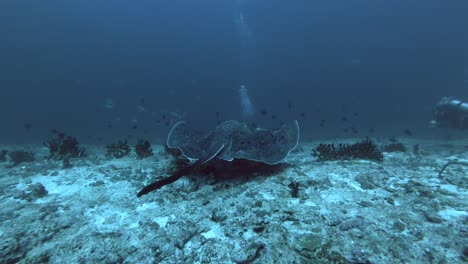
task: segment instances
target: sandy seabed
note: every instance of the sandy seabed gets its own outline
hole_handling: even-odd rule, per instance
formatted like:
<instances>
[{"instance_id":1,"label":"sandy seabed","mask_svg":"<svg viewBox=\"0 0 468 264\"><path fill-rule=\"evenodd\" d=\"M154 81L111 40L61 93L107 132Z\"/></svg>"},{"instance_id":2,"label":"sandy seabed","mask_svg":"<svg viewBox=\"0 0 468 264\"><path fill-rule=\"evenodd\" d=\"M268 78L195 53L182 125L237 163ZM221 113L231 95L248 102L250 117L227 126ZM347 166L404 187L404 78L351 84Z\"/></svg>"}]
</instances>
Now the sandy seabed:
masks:
<instances>
[{"instance_id":1,"label":"sandy seabed","mask_svg":"<svg viewBox=\"0 0 468 264\"><path fill-rule=\"evenodd\" d=\"M47 161L48 149L41 146L0 146L0 149L25 149L36 154L36 161L13 166L7 161L0 164L0 263L451 263L466 263L468 256L468 167L454 165L447 168L442 177L438 177L438 171L447 161L468 161L468 141L436 141L407 139L400 141L408 148L407 152L384 152L384 162L360 160L318 161L310 154L319 142L304 142L288 157L285 164L272 167L260 166L243 169L208 169L198 175L191 175L140 198L135 195L145 184L169 175L174 159L159 146L153 146L154 156L140 160L134 154L120 159L107 158L103 148L86 146L89 154L86 158L71 159L72 167L64 169L61 161ZM419 153L414 154L411 147L419 143Z\"/></svg>"}]
</instances>

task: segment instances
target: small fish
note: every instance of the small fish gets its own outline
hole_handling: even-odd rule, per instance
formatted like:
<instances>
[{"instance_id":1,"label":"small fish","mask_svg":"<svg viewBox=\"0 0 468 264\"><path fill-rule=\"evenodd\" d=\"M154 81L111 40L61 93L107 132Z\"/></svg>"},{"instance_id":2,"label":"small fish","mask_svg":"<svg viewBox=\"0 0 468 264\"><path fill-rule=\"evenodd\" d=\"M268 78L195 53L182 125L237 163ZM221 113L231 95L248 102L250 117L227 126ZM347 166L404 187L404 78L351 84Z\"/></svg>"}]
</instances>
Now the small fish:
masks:
<instances>
[{"instance_id":1,"label":"small fish","mask_svg":"<svg viewBox=\"0 0 468 264\"><path fill-rule=\"evenodd\" d=\"M326 120L322 119L320 122L319 126L323 128L325 125Z\"/></svg>"},{"instance_id":2,"label":"small fish","mask_svg":"<svg viewBox=\"0 0 468 264\"><path fill-rule=\"evenodd\" d=\"M408 136L412 136L413 134L411 130L409 129L405 129L403 132L404 134Z\"/></svg>"},{"instance_id":3,"label":"small fish","mask_svg":"<svg viewBox=\"0 0 468 264\"><path fill-rule=\"evenodd\" d=\"M341 119L341 121L345 122L349 119L345 116L343 116Z\"/></svg>"},{"instance_id":4,"label":"small fish","mask_svg":"<svg viewBox=\"0 0 468 264\"><path fill-rule=\"evenodd\" d=\"M144 112L147 110L143 107L145 106L139 105L137 105L136 108L137 112L140 113Z\"/></svg>"},{"instance_id":5,"label":"small fish","mask_svg":"<svg viewBox=\"0 0 468 264\"><path fill-rule=\"evenodd\" d=\"M104 108L110 110L114 108L114 106L115 106L112 98L106 98L103 106Z\"/></svg>"},{"instance_id":6,"label":"small fish","mask_svg":"<svg viewBox=\"0 0 468 264\"><path fill-rule=\"evenodd\" d=\"M25 122L24 127L28 133L31 129L32 127L33 126L29 123L26 123Z\"/></svg>"},{"instance_id":7,"label":"small fish","mask_svg":"<svg viewBox=\"0 0 468 264\"><path fill-rule=\"evenodd\" d=\"M273 119L277 119L277 116L275 115L271 115L272 120Z\"/></svg>"},{"instance_id":8,"label":"small fish","mask_svg":"<svg viewBox=\"0 0 468 264\"><path fill-rule=\"evenodd\" d=\"M304 120L306 116L306 113L305 112L301 112L300 115Z\"/></svg>"},{"instance_id":9,"label":"small fish","mask_svg":"<svg viewBox=\"0 0 468 264\"><path fill-rule=\"evenodd\" d=\"M268 113L266 109L262 109L260 112L262 116L264 116L268 114Z\"/></svg>"},{"instance_id":10,"label":"small fish","mask_svg":"<svg viewBox=\"0 0 468 264\"><path fill-rule=\"evenodd\" d=\"M138 125L134 124L136 125L131 126L131 129L136 130L138 127Z\"/></svg>"}]
</instances>

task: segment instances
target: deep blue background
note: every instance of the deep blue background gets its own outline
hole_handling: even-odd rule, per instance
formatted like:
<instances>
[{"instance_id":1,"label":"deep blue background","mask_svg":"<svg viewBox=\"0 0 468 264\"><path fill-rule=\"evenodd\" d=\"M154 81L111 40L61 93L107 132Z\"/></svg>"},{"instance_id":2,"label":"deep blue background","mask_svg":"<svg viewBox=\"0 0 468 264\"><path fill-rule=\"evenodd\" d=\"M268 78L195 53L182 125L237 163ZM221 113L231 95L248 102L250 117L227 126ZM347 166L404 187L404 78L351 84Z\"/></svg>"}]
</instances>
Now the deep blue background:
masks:
<instances>
[{"instance_id":1,"label":"deep blue background","mask_svg":"<svg viewBox=\"0 0 468 264\"><path fill-rule=\"evenodd\" d=\"M434 105L442 96L454 96L468 100L468 0L415 0L411 1L341 0L314 1L246 0L241 7L237 1L218 0L196 1L169 0L123 1L86 0L72 1L55 0L37 1L1 0L0 5L0 143L40 142L49 137L49 128L61 129L87 142L101 136L108 141L130 135L162 141L170 127L155 122L166 111L185 112L185 118L200 128L210 129L219 120L240 118L238 90L240 84L246 84L257 110L266 109L268 114L251 120L267 127L276 127L284 120L300 119L304 139L351 136L342 129L354 126L359 130L358 136L398 136L408 127L418 136L432 136L435 132L426 128ZM240 8L254 36L246 51L241 49L236 13ZM102 106L107 97L113 98L116 107L111 111ZM146 112L138 113L135 107L143 102ZM138 120L138 129L131 129L133 119ZM325 129L318 126L322 119L326 120ZM30 130L24 128L24 124L31 124ZM375 128L375 134L369 133L369 128ZM344 115L349 121L340 121Z\"/></svg>"}]
</instances>

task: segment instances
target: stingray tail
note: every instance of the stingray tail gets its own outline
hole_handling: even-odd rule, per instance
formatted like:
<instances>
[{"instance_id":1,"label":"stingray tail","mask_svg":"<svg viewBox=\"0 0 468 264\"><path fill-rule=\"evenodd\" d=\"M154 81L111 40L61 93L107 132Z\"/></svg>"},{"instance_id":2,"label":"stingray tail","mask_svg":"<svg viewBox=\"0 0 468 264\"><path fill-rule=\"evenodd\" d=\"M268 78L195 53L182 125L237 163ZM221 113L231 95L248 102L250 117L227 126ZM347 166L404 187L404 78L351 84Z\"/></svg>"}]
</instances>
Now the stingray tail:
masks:
<instances>
[{"instance_id":1,"label":"stingray tail","mask_svg":"<svg viewBox=\"0 0 468 264\"><path fill-rule=\"evenodd\" d=\"M197 160L195 163L179 170L172 175L168 177L158 181L152 183L146 186L141 190L138 192L137 197L139 197L153 191L158 189L164 186L172 183L178 180L184 176L194 171L196 168L212 159L221 152L224 148L225 144L222 144L219 149L215 152L214 153L210 153L206 156Z\"/></svg>"},{"instance_id":2,"label":"stingray tail","mask_svg":"<svg viewBox=\"0 0 468 264\"><path fill-rule=\"evenodd\" d=\"M184 176L189 170L187 169L188 167L178 171L172 175L168 177L158 181L152 183L146 186L141 190L138 192L137 197L139 197L148 193L156 190L164 186L172 183L178 180Z\"/></svg>"}]
</instances>

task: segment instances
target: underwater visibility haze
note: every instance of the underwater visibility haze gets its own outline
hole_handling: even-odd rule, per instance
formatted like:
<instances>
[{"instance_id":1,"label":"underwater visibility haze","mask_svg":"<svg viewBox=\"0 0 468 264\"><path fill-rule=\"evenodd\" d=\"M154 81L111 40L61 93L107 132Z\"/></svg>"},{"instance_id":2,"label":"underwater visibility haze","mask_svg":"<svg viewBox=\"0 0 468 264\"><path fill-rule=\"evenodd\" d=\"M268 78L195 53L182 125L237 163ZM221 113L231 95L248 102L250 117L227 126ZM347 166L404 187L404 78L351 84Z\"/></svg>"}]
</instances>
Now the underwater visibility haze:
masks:
<instances>
[{"instance_id":1,"label":"underwater visibility haze","mask_svg":"<svg viewBox=\"0 0 468 264\"><path fill-rule=\"evenodd\" d=\"M165 1L161 0L69 1L22 1L4 0L0 2L0 131L1 263L335 263L463 263L468 261L467 219L468 213L468 1L415 0L411 1L340 0L320 1L241 0Z\"/></svg>"},{"instance_id":2,"label":"underwater visibility haze","mask_svg":"<svg viewBox=\"0 0 468 264\"><path fill-rule=\"evenodd\" d=\"M419 131L424 136L432 135L426 128L436 102L443 96L467 97L468 77L467 55L468 31L465 17L466 3L462 1L447 3L438 1L328 1L321 3L297 0L293 5L282 1L142 1L135 3L120 0L111 2L77 1L69 3L51 0L46 3L23 1L2 1L0 8L0 28L3 40L0 44L0 83L3 90L0 103L3 124L0 138L3 143L41 142L50 128L64 129L82 137L131 133L139 136L146 130L150 135L164 138L170 127L156 121L162 118L161 112L176 112L204 128L209 128L219 120L240 119L239 88L245 85L258 113L254 122L273 127L289 120L306 117L300 125L310 138L322 138L326 136L348 136L343 130L352 124L340 122L343 116L351 120L354 112L360 116L354 123L363 137L371 127L378 133L393 136L406 127ZM106 100L112 100L115 106L111 109L105 107ZM127 130L138 121L138 131ZM326 127L319 127L321 119L328 121Z\"/></svg>"}]
</instances>

